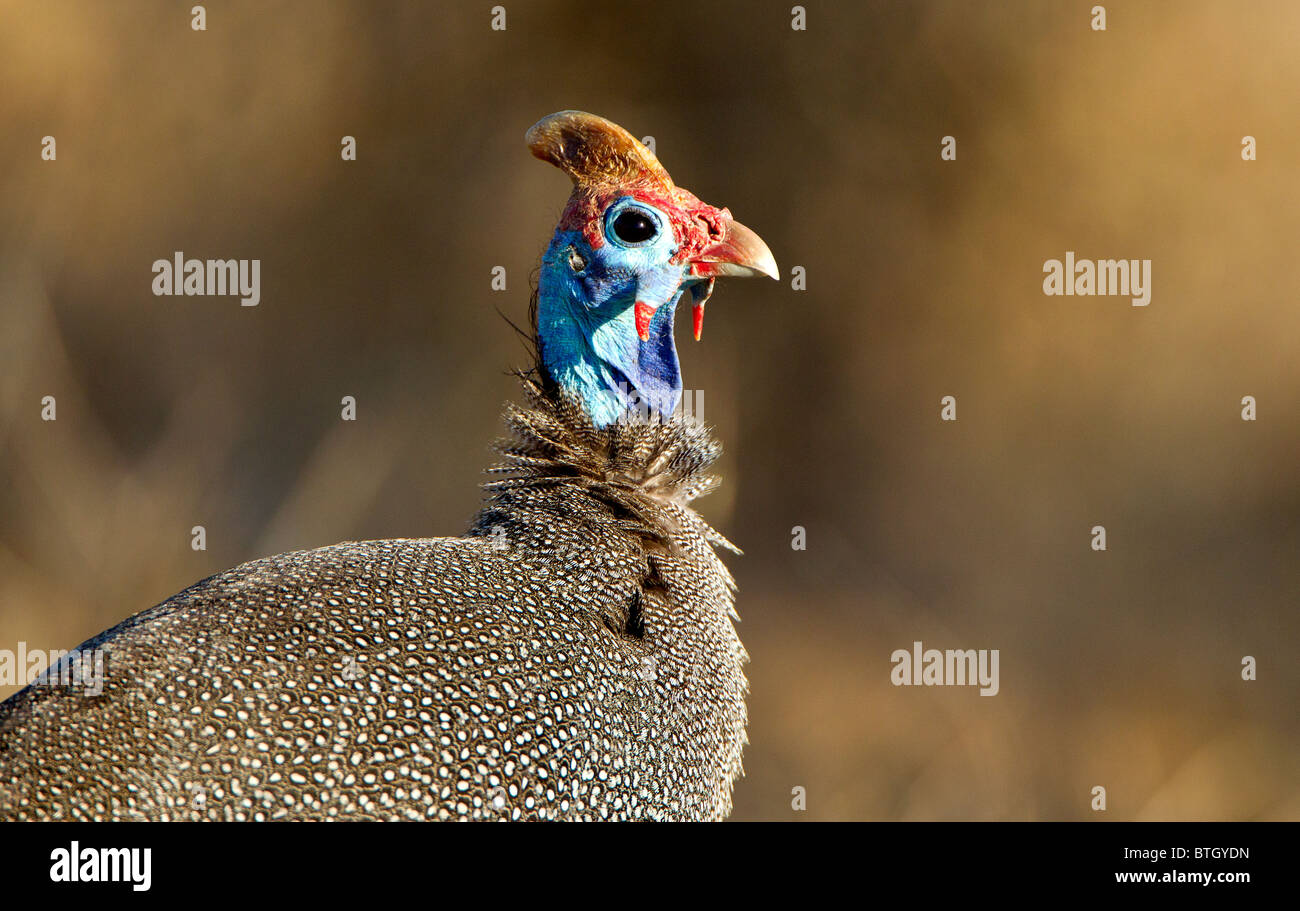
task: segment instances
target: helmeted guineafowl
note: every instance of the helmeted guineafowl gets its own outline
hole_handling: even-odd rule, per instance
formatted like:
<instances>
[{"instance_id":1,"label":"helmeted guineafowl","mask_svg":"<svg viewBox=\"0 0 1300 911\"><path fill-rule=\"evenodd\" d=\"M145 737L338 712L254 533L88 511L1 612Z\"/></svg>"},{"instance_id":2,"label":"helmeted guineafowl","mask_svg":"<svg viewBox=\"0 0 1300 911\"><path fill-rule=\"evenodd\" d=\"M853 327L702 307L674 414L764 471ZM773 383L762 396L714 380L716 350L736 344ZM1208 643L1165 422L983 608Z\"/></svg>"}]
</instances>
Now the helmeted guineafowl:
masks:
<instances>
[{"instance_id":1,"label":"helmeted guineafowl","mask_svg":"<svg viewBox=\"0 0 1300 911\"><path fill-rule=\"evenodd\" d=\"M545 117L526 134L531 151L570 174L575 187L544 258L535 301L537 365L522 378L528 404L506 411L509 431L483 508L465 537L351 543L260 559L204 580L80 646L82 655L105 649L108 663L100 695L40 680L0 705L0 819L719 819L729 814L745 736L746 655L733 626L733 579L713 549L732 546L687 505L716 484L707 471L720 450L703 425L677 411L682 387L673 335L675 307L685 293L694 305L696 337L715 275L777 274L768 247L729 215L675 186L653 154L623 129L594 115L570 111Z\"/></svg>"}]
</instances>

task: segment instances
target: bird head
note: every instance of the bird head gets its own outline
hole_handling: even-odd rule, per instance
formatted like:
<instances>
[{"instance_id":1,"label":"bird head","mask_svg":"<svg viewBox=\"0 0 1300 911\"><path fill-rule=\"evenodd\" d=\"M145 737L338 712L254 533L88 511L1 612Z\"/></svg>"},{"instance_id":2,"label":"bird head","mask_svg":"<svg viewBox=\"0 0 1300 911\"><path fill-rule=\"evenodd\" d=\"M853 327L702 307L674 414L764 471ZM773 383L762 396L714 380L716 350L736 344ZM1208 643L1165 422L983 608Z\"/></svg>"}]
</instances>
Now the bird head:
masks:
<instances>
[{"instance_id":1,"label":"bird head","mask_svg":"<svg viewBox=\"0 0 1300 911\"><path fill-rule=\"evenodd\" d=\"M695 339L700 339L705 305L717 276L779 275L771 251L756 234L734 220L727 208L714 208L675 184L651 151L624 129L600 116L565 110L542 119L525 134L532 154L561 168L575 185L543 260L538 287L538 342L543 365L555 382L579 396L597 428L610 425L635 407L661 417L671 416L681 399L682 383L673 332L676 307L685 294L692 304Z\"/></svg>"}]
</instances>

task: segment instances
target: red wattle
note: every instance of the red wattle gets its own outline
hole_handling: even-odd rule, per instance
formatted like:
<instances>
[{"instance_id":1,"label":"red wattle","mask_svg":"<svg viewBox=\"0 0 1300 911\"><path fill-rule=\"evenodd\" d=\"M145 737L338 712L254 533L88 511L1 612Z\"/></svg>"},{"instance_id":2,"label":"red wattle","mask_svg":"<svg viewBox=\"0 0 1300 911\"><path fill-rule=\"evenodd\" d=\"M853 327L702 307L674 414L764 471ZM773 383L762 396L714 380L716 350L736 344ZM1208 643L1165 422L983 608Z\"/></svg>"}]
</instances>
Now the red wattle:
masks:
<instances>
[{"instance_id":1,"label":"red wattle","mask_svg":"<svg viewBox=\"0 0 1300 911\"><path fill-rule=\"evenodd\" d=\"M649 341L649 326L650 320L654 312L654 308L647 304L638 300L635 304L635 322L638 335L642 341Z\"/></svg>"},{"instance_id":2,"label":"red wattle","mask_svg":"<svg viewBox=\"0 0 1300 911\"><path fill-rule=\"evenodd\" d=\"M693 306L693 319L694 337L696 341L700 340L702 332L702 328L704 313L704 304L700 303Z\"/></svg>"}]
</instances>

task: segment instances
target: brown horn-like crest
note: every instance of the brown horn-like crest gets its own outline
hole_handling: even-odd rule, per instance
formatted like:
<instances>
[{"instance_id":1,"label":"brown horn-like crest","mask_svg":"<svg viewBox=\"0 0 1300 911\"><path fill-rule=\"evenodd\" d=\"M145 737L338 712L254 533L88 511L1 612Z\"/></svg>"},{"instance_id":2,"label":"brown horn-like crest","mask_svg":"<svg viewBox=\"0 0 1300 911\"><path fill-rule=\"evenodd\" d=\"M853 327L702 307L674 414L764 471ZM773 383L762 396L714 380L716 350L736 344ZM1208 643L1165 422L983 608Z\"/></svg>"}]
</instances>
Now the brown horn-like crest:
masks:
<instances>
[{"instance_id":1,"label":"brown horn-like crest","mask_svg":"<svg viewBox=\"0 0 1300 911\"><path fill-rule=\"evenodd\" d=\"M534 156L553 164L568 174L577 187L650 181L667 191L673 188L672 180L652 152L623 128L604 118L581 111L568 110L552 114L535 123L526 133L526 141Z\"/></svg>"}]
</instances>

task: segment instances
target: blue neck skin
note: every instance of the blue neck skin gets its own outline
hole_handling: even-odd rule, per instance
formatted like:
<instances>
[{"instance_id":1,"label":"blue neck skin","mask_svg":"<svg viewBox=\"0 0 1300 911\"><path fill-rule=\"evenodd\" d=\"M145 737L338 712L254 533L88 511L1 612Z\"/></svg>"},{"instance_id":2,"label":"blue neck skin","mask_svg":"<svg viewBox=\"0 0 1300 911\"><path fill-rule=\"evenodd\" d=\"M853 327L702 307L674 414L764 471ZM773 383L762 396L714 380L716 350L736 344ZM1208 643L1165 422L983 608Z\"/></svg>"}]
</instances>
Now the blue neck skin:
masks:
<instances>
[{"instance_id":1,"label":"blue neck skin","mask_svg":"<svg viewBox=\"0 0 1300 911\"><path fill-rule=\"evenodd\" d=\"M578 231L558 231L545 254L539 281L538 327L543 365L559 385L577 394L597 428L604 428L631 413L666 419L675 411L681 399L682 382L673 333L676 306L682 293L683 267L621 262L616 268L606 268L601 257L593 256ZM650 321L648 341L640 341L635 324L635 300L660 304ZM575 270L570 251L579 251L581 270Z\"/></svg>"}]
</instances>

